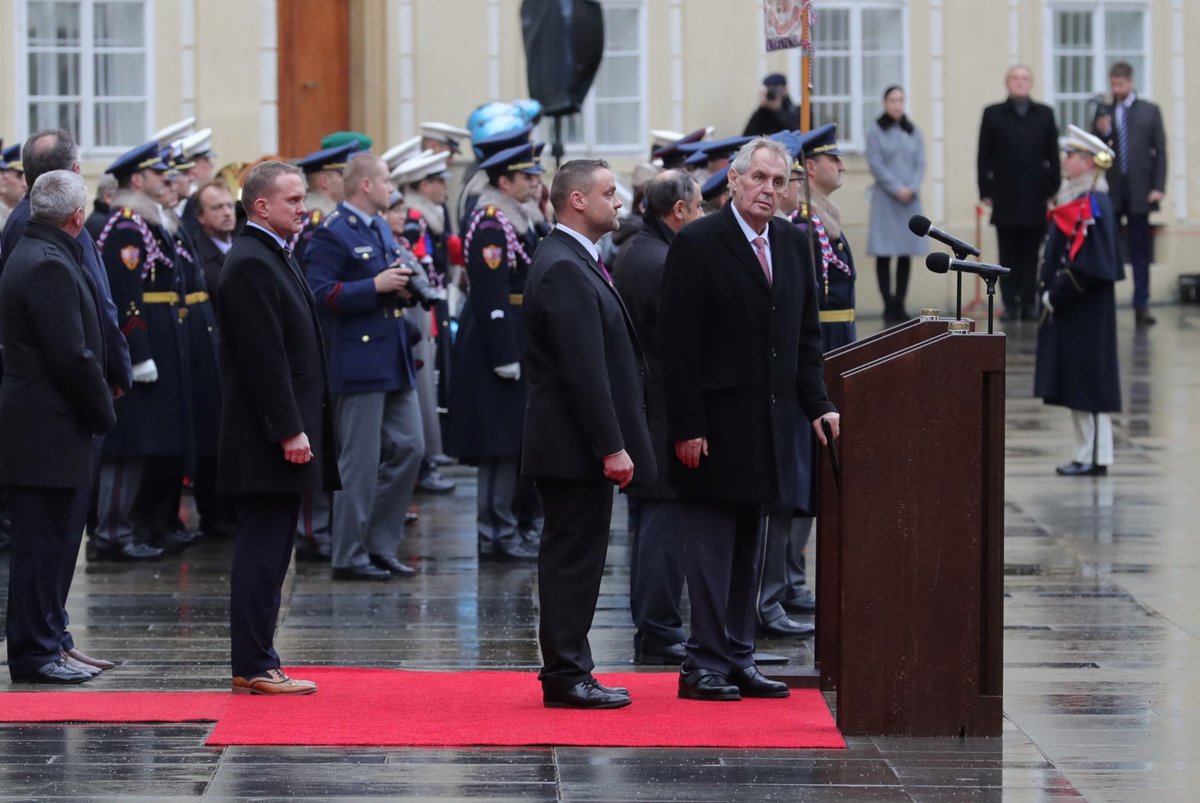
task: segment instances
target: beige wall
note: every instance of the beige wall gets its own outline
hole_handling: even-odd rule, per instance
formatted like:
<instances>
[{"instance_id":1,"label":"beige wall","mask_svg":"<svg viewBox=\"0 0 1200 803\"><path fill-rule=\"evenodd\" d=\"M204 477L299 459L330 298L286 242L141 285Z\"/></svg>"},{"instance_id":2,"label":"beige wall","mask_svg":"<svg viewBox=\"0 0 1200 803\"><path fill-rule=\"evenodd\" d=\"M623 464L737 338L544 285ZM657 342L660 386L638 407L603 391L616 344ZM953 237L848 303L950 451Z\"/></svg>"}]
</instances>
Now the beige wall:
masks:
<instances>
[{"instance_id":1,"label":"beige wall","mask_svg":"<svg viewBox=\"0 0 1200 803\"><path fill-rule=\"evenodd\" d=\"M352 0L352 122L384 148L416 133L418 122L432 119L461 125L476 104L526 95L518 0ZM911 0L908 8L909 112L926 136L929 170L923 191L926 213L940 225L972 241L976 224L975 152L981 108L1004 97L1002 73L1013 60L1027 63L1035 70L1035 96L1045 98L1048 80L1044 0ZM275 141L275 12L277 0L159 0L154 4L156 62L154 120L159 127L194 112L203 126L212 126L220 162L254 158L271 149ZM791 54L763 52L759 0L647 0L647 127L688 130L712 124L718 136L738 133L752 108L759 80L765 71L790 71ZM1178 273L1192 271L1188 252L1200 233L1200 178L1186 168L1200 161L1200 104L1190 101L1200 82L1200 52L1185 46L1200 30L1200 3L1152 0L1152 73L1138 82L1162 108L1168 129L1171 176L1164 210L1154 280L1155 299L1167 297ZM861 155L848 155L846 183L837 196L853 244L865 243L869 175ZM951 281L916 270L912 303L949 304ZM11 141L28 133L17 129L16 91L11 81L0 81L0 133ZM860 307L868 311L878 306L871 264L859 244ZM15 31L15 0L0 0L0 32ZM996 257L992 229L983 221L984 259ZM0 75L12 68L10 38L0 45ZM622 172L631 169L635 157L613 159ZM104 164L88 164L89 174L103 169Z\"/></svg>"}]
</instances>

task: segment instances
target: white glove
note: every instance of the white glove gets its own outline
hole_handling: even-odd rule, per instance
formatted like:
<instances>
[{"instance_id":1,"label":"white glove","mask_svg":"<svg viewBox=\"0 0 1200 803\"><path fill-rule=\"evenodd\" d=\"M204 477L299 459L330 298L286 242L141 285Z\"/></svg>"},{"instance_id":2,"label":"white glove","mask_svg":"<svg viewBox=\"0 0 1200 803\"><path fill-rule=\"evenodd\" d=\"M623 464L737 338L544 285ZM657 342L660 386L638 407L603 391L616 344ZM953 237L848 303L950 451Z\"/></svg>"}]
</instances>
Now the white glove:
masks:
<instances>
[{"instance_id":1,"label":"white glove","mask_svg":"<svg viewBox=\"0 0 1200 803\"><path fill-rule=\"evenodd\" d=\"M1044 291L1042 297L1042 303L1043 307L1053 315L1054 309L1050 302L1050 297L1048 291Z\"/></svg>"},{"instance_id":2,"label":"white glove","mask_svg":"<svg viewBox=\"0 0 1200 803\"><path fill-rule=\"evenodd\" d=\"M514 362L508 364L497 366L492 369L500 378L515 381L519 381L521 374L521 367L519 362Z\"/></svg>"},{"instance_id":3,"label":"white glove","mask_svg":"<svg viewBox=\"0 0 1200 803\"><path fill-rule=\"evenodd\" d=\"M149 359L145 361L132 366L132 381L142 383L152 383L158 380L158 373L156 365L153 359Z\"/></svg>"}]
</instances>

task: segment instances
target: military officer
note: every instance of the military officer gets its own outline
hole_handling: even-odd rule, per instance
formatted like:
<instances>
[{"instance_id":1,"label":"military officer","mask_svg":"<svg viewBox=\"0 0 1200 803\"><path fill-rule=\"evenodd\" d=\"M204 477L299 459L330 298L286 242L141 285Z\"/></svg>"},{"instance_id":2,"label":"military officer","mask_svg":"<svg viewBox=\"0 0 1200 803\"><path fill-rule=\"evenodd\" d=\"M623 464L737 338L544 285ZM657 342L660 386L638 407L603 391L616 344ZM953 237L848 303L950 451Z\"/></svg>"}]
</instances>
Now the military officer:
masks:
<instances>
[{"instance_id":1,"label":"military officer","mask_svg":"<svg viewBox=\"0 0 1200 803\"><path fill-rule=\"evenodd\" d=\"M484 129L492 132L473 141L472 145L477 161L466 170L456 203L456 219L459 224L459 232L465 232L473 216L480 192L489 184L487 173L479 168L482 164L500 152L529 142L534 127L519 118L505 118L511 121L511 127L502 127L496 130L491 127ZM505 121L499 120L496 125L503 125Z\"/></svg>"},{"instance_id":2,"label":"military officer","mask_svg":"<svg viewBox=\"0 0 1200 803\"><path fill-rule=\"evenodd\" d=\"M739 136L725 138L720 140L704 141L680 145L679 149L688 154L682 166L691 172L702 185L711 175L728 169L732 156L744 143L749 141L752 137Z\"/></svg>"},{"instance_id":3,"label":"military officer","mask_svg":"<svg viewBox=\"0 0 1200 803\"><path fill-rule=\"evenodd\" d=\"M2 140L0 140L0 230L4 226L11 211L26 194L27 189L20 152L22 147L18 142L7 148L3 148Z\"/></svg>"},{"instance_id":4,"label":"military officer","mask_svg":"<svg viewBox=\"0 0 1200 803\"><path fill-rule=\"evenodd\" d=\"M447 166L452 165L454 156L461 153L460 142L470 138L470 132L463 128L439 122L423 122L419 124L422 138L420 146L422 150L431 150L435 153L447 153Z\"/></svg>"},{"instance_id":5,"label":"military officer","mask_svg":"<svg viewBox=\"0 0 1200 803\"><path fill-rule=\"evenodd\" d=\"M128 341L132 366L133 388L114 403L118 422L103 444L97 499L97 523L87 550L90 558L126 560L162 557L163 550L134 542L133 504L141 485L148 458L184 459L190 437L190 356L181 312L185 294L175 239L164 230L159 203L169 165L163 162L158 142L149 142L120 156L106 171L116 177L119 186L112 203L113 213L97 239L122 330Z\"/></svg>"},{"instance_id":6,"label":"military officer","mask_svg":"<svg viewBox=\"0 0 1200 803\"><path fill-rule=\"evenodd\" d=\"M415 330L405 316L415 296L407 290L412 270L401 266L402 252L381 214L387 210L393 189L385 162L375 155L357 154L345 170L346 198L314 233L308 249L307 277L321 316L328 354L330 379L341 442L338 463L343 488L333 502L332 577L338 580L381 580L414 575L414 569L398 559L397 553L424 449L420 411L415 389L415 367L411 346Z\"/></svg>"},{"instance_id":7,"label":"military officer","mask_svg":"<svg viewBox=\"0 0 1200 803\"><path fill-rule=\"evenodd\" d=\"M537 552L529 538L522 535L514 506L518 493L518 465L523 427L526 388L522 368L526 336L521 311L525 279L537 242L524 204L540 192L542 167L538 158L543 143L526 143L497 153L479 166L489 176L463 240L470 291L460 317L458 334L454 347L448 439L448 452L466 462L478 465L477 520L480 559L537 560Z\"/></svg>"},{"instance_id":8,"label":"military officer","mask_svg":"<svg viewBox=\"0 0 1200 803\"><path fill-rule=\"evenodd\" d=\"M307 190L304 202L306 213L302 230L293 243L294 255L301 268L305 269L305 250L315 230L345 197L343 172L351 155L359 150L359 141L353 140L340 145L321 149L298 160L296 164L304 173Z\"/></svg>"}]
</instances>

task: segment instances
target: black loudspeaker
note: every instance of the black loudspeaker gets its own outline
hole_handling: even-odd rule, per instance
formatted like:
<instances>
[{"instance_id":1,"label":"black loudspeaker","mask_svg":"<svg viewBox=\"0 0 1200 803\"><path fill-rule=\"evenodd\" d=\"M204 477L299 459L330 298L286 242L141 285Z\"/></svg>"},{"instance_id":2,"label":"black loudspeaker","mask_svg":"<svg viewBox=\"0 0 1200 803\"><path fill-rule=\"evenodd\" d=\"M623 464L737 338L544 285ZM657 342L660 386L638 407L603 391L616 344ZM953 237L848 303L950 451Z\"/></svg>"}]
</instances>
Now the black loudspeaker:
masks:
<instances>
[{"instance_id":1,"label":"black loudspeaker","mask_svg":"<svg viewBox=\"0 0 1200 803\"><path fill-rule=\"evenodd\" d=\"M558 117L578 112L591 87L602 59L604 44L604 25L602 9L598 0L522 0L521 15L530 96L541 103L546 115Z\"/></svg>"}]
</instances>

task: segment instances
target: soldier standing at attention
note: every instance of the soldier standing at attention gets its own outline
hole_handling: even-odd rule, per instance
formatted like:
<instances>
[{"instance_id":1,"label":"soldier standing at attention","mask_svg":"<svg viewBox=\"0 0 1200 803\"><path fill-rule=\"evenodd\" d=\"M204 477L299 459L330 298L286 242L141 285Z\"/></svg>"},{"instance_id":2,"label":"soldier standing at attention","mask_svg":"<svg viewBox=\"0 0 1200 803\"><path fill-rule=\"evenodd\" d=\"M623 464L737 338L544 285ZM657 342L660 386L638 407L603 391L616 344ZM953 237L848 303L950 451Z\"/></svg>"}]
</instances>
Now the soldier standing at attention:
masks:
<instances>
[{"instance_id":1,"label":"soldier standing at attention","mask_svg":"<svg viewBox=\"0 0 1200 803\"><path fill-rule=\"evenodd\" d=\"M478 465L477 520L480 559L536 561L537 548L521 533L514 505L518 492L518 470L527 390L522 372L525 342L522 308L525 279L537 242L523 204L540 192L542 167L538 159L543 143L526 143L497 153L480 165L490 181L481 192L463 241L470 292L462 312L453 357L448 452L465 462Z\"/></svg>"}]
</instances>

